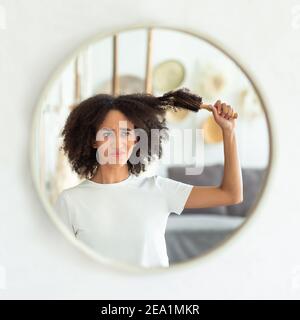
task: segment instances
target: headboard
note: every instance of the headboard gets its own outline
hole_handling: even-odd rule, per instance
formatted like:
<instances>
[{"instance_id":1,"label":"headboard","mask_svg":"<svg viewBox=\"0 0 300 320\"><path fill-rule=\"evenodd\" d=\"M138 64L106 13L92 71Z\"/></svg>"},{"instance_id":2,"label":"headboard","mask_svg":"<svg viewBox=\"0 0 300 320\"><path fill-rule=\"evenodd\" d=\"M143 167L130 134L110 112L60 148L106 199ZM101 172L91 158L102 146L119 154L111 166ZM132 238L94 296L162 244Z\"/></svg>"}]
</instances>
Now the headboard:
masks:
<instances>
[{"instance_id":1,"label":"headboard","mask_svg":"<svg viewBox=\"0 0 300 320\"><path fill-rule=\"evenodd\" d=\"M222 206L207 208L184 209L182 213L210 213L228 216L240 216L245 217L255 202L256 198L260 193L266 172L266 168L242 168L243 190L243 202L239 204L227 206ZM204 167L203 172L199 175L185 175L185 166L177 166L169 167L167 171L169 178L182 182L194 185L204 186L215 185L220 185L223 175L223 165L219 164Z\"/></svg>"}]
</instances>

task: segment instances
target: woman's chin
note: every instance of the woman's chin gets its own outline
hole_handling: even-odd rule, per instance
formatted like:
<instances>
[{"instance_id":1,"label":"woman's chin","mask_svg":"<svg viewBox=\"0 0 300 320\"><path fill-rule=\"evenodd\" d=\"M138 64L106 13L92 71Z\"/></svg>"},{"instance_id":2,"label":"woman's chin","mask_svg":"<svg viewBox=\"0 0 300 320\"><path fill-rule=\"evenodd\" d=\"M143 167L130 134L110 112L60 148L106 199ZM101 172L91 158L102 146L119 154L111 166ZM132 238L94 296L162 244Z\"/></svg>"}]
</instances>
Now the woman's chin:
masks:
<instances>
[{"instance_id":1,"label":"woman's chin","mask_svg":"<svg viewBox=\"0 0 300 320\"><path fill-rule=\"evenodd\" d=\"M109 162L112 164L126 164L128 159L127 159L126 155L116 156L114 155L110 157Z\"/></svg>"}]
</instances>

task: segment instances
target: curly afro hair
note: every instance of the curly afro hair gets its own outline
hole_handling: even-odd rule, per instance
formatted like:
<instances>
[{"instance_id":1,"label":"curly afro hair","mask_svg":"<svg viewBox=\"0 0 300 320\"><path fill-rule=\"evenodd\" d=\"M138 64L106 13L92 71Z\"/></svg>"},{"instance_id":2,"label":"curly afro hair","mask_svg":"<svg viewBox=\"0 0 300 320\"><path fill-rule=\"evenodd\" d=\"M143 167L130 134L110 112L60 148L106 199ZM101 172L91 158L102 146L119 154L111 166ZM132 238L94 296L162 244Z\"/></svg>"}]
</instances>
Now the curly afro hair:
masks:
<instances>
[{"instance_id":1,"label":"curly afro hair","mask_svg":"<svg viewBox=\"0 0 300 320\"><path fill-rule=\"evenodd\" d=\"M146 131L148 138L149 146L151 145L151 129L167 130L165 115L168 109L173 109L175 112L179 108L187 109L195 112L199 111L203 99L186 88L182 88L177 90L168 92L161 96L157 97L149 93L141 93L125 94L117 96L106 94L98 94L86 99L82 101L73 108L68 117L61 133L64 142L60 148L67 157L73 171L77 173L80 178L90 178L94 175L99 164L96 157L97 150L93 146L96 138L97 130L105 118L106 114L111 110L119 110L133 123L135 128L139 128ZM137 175L146 170L147 165L156 157L161 158L162 154L162 139L169 137L159 135L159 145L157 149L156 154L148 147L147 153L138 164L132 164L129 158L127 162L129 171L134 174ZM135 155L140 156L138 149Z\"/></svg>"}]
</instances>

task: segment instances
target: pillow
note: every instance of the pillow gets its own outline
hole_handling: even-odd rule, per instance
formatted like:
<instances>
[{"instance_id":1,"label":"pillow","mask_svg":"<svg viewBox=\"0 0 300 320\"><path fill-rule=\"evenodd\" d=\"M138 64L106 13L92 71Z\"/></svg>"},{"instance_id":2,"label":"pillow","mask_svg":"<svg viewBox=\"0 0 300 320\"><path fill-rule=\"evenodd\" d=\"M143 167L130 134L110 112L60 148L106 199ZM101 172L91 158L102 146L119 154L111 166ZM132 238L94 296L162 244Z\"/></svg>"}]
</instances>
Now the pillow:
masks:
<instances>
[{"instance_id":1,"label":"pillow","mask_svg":"<svg viewBox=\"0 0 300 320\"><path fill-rule=\"evenodd\" d=\"M203 171L200 175L186 175L185 172L186 167L184 166L168 167L168 177L175 180L193 185L204 185L202 186L211 185L220 185L223 175L223 165L217 164L216 165L206 166ZM219 207L199 208L187 208L182 211L182 214L189 213L202 213L206 214L209 213L221 215L227 215L227 211L225 206L217 206Z\"/></svg>"},{"instance_id":2,"label":"pillow","mask_svg":"<svg viewBox=\"0 0 300 320\"><path fill-rule=\"evenodd\" d=\"M221 206L206 208L202 208L184 209L182 213L209 213L227 216L238 216L245 217L251 209L260 193L266 172L266 168L242 168L243 190L243 202L239 204L227 206ZM204 186L217 185L221 184L223 176L223 170L224 166L220 164L206 166L200 175L185 175L185 166L169 167L168 170L168 177L178 181L194 185Z\"/></svg>"},{"instance_id":3,"label":"pillow","mask_svg":"<svg viewBox=\"0 0 300 320\"><path fill-rule=\"evenodd\" d=\"M265 168L259 169L261 168L242 168L243 190L243 202L235 205L228 206L226 207L227 211L227 215L232 216L241 216L245 217L250 211L262 189L262 186L266 172Z\"/></svg>"}]
</instances>

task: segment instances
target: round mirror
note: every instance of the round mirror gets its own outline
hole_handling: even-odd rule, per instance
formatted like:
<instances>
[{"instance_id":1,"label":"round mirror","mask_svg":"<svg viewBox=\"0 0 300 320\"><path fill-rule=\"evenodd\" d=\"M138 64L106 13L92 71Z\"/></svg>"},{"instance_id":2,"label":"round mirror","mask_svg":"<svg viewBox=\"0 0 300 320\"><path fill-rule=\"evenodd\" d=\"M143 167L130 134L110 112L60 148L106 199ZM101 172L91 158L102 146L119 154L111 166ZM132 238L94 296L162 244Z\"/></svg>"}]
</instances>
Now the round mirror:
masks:
<instances>
[{"instance_id":1,"label":"round mirror","mask_svg":"<svg viewBox=\"0 0 300 320\"><path fill-rule=\"evenodd\" d=\"M196 34L168 27L135 27L106 35L97 36L83 45L66 60L50 80L40 98L35 115L32 134L32 171L37 191L49 215L67 238L91 256L109 265L138 270L162 270L171 266L183 266L223 246L245 223L254 211L264 191L271 164L271 134L269 121L261 94L250 76L238 62L215 42ZM216 108L218 99L238 115L236 119L229 118L219 123L212 108ZM194 99L194 104L180 105L179 93ZM149 147L149 141L155 141L156 150L142 150L141 145ZM150 129L160 129L157 136L148 140ZM234 129L230 130L225 126L234 124ZM102 161L114 158L114 163ZM174 92L179 95L174 100ZM107 148L114 144L115 149ZM165 95L171 92L171 98Z\"/></svg>"}]
</instances>

